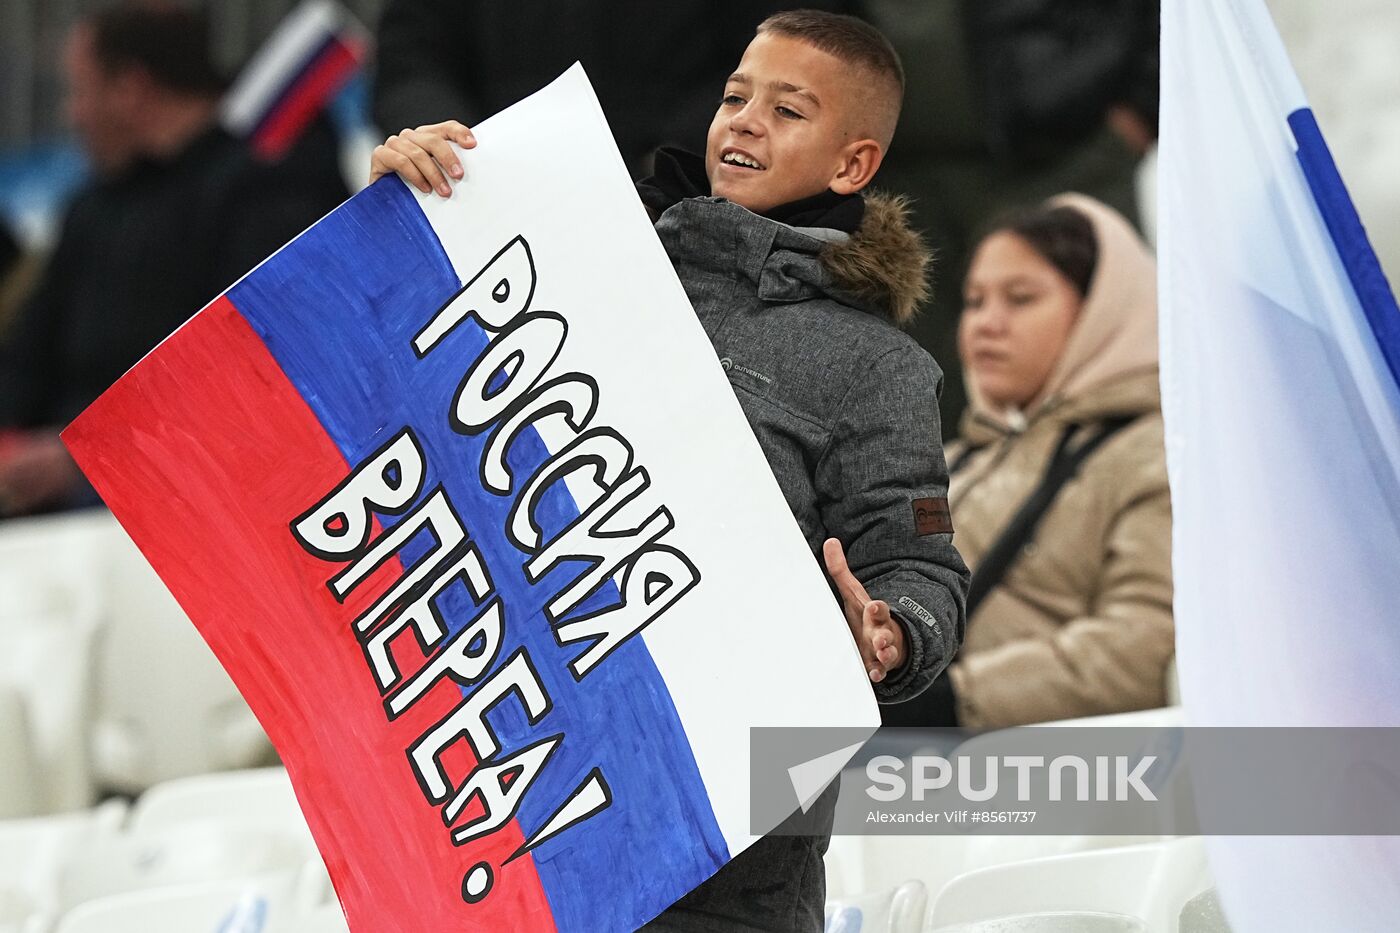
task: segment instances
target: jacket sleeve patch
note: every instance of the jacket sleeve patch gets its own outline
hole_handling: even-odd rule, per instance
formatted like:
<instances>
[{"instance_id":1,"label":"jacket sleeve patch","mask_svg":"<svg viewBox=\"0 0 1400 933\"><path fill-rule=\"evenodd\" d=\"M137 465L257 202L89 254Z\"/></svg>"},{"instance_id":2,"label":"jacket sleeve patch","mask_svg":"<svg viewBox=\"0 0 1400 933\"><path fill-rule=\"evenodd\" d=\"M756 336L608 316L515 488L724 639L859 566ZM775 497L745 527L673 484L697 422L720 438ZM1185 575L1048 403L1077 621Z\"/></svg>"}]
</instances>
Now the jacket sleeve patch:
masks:
<instances>
[{"instance_id":1,"label":"jacket sleeve patch","mask_svg":"<svg viewBox=\"0 0 1400 933\"><path fill-rule=\"evenodd\" d=\"M940 625L932 614L921 605L907 596L901 596L897 602L898 606L912 614L933 630L935 634L941 636L942 632Z\"/></svg>"},{"instance_id":2,"label":"jacket sleeve patch","mask_svg":"<svg viewBox=\"0 0 1400 933\"><path fill-rule=\"evenodd\" d=\"M939 498L924 498L914 499L912 503L916 533L920 537L935 534L953 534L953 526L947 497Z\"/></svg>"}]
</instances>

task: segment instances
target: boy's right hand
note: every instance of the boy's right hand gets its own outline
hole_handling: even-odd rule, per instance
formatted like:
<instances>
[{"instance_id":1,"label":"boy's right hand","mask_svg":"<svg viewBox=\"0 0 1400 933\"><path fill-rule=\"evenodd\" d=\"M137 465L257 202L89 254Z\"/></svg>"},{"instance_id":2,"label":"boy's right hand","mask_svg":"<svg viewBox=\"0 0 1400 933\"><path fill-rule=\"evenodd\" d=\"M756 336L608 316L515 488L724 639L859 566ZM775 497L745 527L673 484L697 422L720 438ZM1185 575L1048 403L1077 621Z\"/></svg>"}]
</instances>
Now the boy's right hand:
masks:
<instances>
[{"instance_id":1,"label":"boy's right hand","mask_svg":"<svg viewBox=\"0 0 1400 933\"><path fill-rule=\"evenodd\" d=\"M449 197L452 190L447 178L459 179L463 177L461 162L448 143L455 142L464 149L475 148L476 140L470 128L457 121L446 121L441 123L421 126L391 136L373 151L369 183L373 183L390 172L397 173L406 183L424 193L436 190L442 197Z\"/></svg>"},{"instance_id":2,"label":"boy's right hand","mask_svg":"<svg viewBox=\"0 0 1400 933\"><path fill-rule=\"evenodd\" d=\"M880 683L907 661L903 626L893 618L888 603L882 600L873 600L860 582L850 570L841 542L834 537L824 541L823 552L827 569L838 590L846 618L871 682Z\"/></svg>"}]
</instances>

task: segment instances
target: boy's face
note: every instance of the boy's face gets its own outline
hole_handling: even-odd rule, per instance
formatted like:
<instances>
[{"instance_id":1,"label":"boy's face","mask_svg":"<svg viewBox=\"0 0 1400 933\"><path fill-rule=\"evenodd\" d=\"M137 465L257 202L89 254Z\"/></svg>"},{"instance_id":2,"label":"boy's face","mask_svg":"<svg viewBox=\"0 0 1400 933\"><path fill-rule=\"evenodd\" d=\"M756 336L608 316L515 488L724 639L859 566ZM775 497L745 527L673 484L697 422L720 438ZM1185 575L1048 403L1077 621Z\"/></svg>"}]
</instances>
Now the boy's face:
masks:
<instances>
[{"instance_id":1,"label":"boy's face","mask_svg":"<svg viewBox=\"0 0 1400 933\"><path fill-rule=\"evenodd\" d=\"M879 144L869 139L860 139L849 129L856 123L849 111L853 102L852 69L833 56L799 40L772 33L761 33L750 43L735 73L727 81L722 101L708 132L705 164L713 195L730 200L758 213L830 189L849 194L865 186L880 161Z\"/></svg>"}]
</instances>

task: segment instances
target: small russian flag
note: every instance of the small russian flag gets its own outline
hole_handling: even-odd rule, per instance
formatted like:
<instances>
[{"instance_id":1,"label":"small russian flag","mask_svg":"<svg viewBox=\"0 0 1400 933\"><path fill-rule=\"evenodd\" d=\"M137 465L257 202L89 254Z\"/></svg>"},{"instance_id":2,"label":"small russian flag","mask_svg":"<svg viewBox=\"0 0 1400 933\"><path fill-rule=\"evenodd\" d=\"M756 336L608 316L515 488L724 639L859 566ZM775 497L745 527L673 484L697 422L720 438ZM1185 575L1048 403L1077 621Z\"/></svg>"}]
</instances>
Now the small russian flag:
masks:
<instances>
[{"instance_id":1,"label":"small russian flag","mask_svg":"<svg viewBox=\"0 0 1400 933\"><path fill-rule=\"evenodd\" d=\"M285 155L312 121L364 62L369 45L368 32L349 12L333 0L304 0L283 22L236 79L223 104L222 123L233 134L247 139L257 156L274 161Z\"/></svg>"}]
</instances>

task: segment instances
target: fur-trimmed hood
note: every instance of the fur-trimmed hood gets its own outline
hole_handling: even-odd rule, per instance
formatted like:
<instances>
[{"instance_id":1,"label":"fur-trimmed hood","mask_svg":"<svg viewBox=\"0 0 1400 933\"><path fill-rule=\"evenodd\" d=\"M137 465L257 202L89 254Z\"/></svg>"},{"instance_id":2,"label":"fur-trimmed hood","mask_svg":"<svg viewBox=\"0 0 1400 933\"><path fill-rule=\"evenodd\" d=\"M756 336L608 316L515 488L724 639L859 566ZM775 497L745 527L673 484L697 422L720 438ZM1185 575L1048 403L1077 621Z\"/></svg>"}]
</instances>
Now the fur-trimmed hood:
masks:
<instances>
[{"instance_id":1,"label":"fur-trimmed hood","mask_svg":"<svg viewBox=\"0 0 1400 933\"><path fill-rule=\"evenodd\" d=\"M657 229L676 268L695 274L738 274L749 280L758 297L766 302L790 303L827 298L872 314L901 327L910 322L929 295L928 274L931 258L921 236L909 225L907 201L903 197L876 193L865 196L863 214L853 233L825 227L792 225L758 215L724 198L690 197L670 206L657 217Z\"/></svg>"},{"instance_id":2,"label":"fur-trimmed hood","mask_svg":"<svg viewBox=\"0 0 1400 933\"><path fill-rule=\"evenodd\" d=\"M823 248L821 261L842 291L855 298L868 310L876 311L902 327L908 324L931 295L928 279L932 257L921 235L910 225L908 199L899 195L873 193L866 196L865 213L859 228L843 242L832 243Z\"/></svg>"},{"instance_id":3,"label":"fur-trimmed hood","mask_svg":"<svg viewBox=\"0 0 1400 933\"><path fill-rule=\"evenodd\" d=\"M900 327L907 325L930 295L928 280L931 257L920 234L910 226L907 198L873 191L862 195L839 195L829 190L776 208L764 217L726 200L710 196L703 157L665 146L656 155L656 173L638 183L638 193L665 240L673 262L686 264L734 253L741 267L750 271L765 301L798 301L823 295L886 319ZM796 261L799 254L810 258L808 263Z\"/></svg>"}]
</instances>

